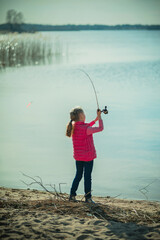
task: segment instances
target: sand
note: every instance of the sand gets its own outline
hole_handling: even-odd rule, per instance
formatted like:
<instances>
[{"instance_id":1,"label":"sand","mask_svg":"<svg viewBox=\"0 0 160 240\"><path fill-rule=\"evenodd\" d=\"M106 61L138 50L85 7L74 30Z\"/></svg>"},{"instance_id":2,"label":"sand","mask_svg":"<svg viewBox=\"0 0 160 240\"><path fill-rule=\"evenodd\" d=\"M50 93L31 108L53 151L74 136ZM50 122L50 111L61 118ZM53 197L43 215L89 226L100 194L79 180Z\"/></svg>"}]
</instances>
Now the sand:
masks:
<instances>
[{"instance_id":1,"label":"sand","mask_svg":"<svg viewBox=\"0 0 160 240\"><path fill-rule=\"evenodd\" d=\"M160 239L160 202L156 201L138 200L130 200L107 197L101 197L91 196L96 203L96 205L85 203L82 195L77 195L78 202L72 202L68 201L68 194L64 193L62 194L58 193L57 198L56 196L46 192L33 189L17 189L2 187L0 187L0 239L43 239L48 240L53 239L80 240L87 239L85 240L120 239L132 240L155 239L153 240Z\"/></svg>"}]
</instances>

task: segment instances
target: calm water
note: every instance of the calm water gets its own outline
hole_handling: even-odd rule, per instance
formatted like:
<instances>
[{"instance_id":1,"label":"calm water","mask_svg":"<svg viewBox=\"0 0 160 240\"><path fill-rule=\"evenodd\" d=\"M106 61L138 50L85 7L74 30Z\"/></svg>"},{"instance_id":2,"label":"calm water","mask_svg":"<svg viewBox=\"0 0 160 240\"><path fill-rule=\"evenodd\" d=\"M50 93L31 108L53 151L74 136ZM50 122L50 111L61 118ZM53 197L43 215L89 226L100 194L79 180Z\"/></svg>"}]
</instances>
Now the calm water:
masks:
<instances>
[{"instance_id":1,"label":"calm water","mask_svg":"<svg viewBox=\"0 0 160 240\"><path fill-rule=\"evenodd\" d=\"M66 125L69 120L69 110L78 105L84 109L86 116L86 123L96 118L96 101L91 84L87 78L78 68L84 69L91 77L95 85L101 110L107 104L109 115L102 115L104 126L104 131L94 134L94 141L97 153L97 157L94 161L92 176L92 195L109 196L130 199L146 199L139 189L151 183L147 188L147 195L149 200L160 200L160 69L160 31L81 31L79 32L43 32L53 38L58 37L63 49L63 57L55 58L50 65L40 66L30 66L18 68L9 68L0 72L0 111L1 115L0 128L0 185L8 187L27 188L21 180L30 183L29 179L24 177L21 172L33 177L38 175L42 178L45 184L55 184L57 189L59 183L67 183L62 186L62 191L69 193L70 187L75 174L75 162L73 155L72 140L65 136ZM76 194L83 194L84 179L82 179ZM42 189L36 185L32 185L33 188ZM31 106L27 106L31 101Z\"/></svg>"}]
</instances>

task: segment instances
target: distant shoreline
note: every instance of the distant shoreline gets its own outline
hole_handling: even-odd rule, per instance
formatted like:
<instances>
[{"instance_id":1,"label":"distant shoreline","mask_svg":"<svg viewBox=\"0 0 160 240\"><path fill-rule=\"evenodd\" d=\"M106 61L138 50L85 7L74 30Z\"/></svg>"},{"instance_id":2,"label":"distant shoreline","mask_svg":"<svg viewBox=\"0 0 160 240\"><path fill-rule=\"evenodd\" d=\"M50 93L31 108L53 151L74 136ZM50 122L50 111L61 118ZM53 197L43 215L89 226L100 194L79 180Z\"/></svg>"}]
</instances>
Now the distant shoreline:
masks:
<instances>
[{"instance_id":1,"label":"distant shoreline","mask_svg":"<svg viewBox=\"0 0 160 240\"><path fill-rule=\"evenodd\" d=\"M81 31L100 30L160 30L160 25L145 25L137 24L133 25L129 24L117 25L103 25L99 24L91 25L76 25L72 24L62 25L53 25L33 24L26 23L20 24L15 24L3 23L5 24L0 24L0 33L1 31L18 32L27 32L46 31Z\"/></svg>"}]
</instances>

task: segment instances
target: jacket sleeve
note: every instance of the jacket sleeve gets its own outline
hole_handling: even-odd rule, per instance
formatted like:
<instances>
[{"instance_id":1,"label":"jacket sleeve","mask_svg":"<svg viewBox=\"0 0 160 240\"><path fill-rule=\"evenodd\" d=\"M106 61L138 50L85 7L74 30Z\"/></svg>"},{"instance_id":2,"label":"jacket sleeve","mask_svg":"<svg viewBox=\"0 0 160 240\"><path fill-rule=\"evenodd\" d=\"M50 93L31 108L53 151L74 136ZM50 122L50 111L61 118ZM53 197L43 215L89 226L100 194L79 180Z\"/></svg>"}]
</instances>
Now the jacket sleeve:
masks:
<instances>
[{"instance_id":1,"label":"jacket sleeve","mask_svg":"<svg viewBox=\"0 0 160 240\"><path fill-rule=\"evenodd\" d=\"M90 126L94 125L95 123L94 119L93 121L90 122L89 125Z\"/></svg>"},{"instance_id":2,"label":"jacket sleeve","mask_svg":"<svg viewBox=\"0 0 160 240\"><path fill-rule=\"evenodd\" d=\"M102 131L104 128L103 124L103 120L101 119L99 119L99 127L90 127L92 126L87 127L87 135L88 135L98 132Z\"/></svg>"}]
</instances>

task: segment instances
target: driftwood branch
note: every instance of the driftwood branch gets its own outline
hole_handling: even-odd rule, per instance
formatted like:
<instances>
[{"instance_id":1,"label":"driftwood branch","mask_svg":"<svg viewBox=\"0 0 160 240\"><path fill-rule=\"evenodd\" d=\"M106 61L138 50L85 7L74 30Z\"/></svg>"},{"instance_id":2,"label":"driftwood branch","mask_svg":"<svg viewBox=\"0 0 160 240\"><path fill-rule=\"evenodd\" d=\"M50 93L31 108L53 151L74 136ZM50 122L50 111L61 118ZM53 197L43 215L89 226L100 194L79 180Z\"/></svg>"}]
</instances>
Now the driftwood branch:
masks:
<instances>
[{"instance_id":1,"label":"driftwood branch","mask_svg":"<svg viewBox=\"0 0 160 240\"><path fill-rule=\"evenodd\" d=\"M139 190L146 198L148 201L148 196L146 194L149 192L147 188L148 187L156 181L160 179L158 178L157 178L152 181L152 182L148 184L144 187L139 189Z\"/></svg>"},{"instance_id":2,"label":"driftwood branch","mask_svg":"<svg viewBox=\"0 0 160 240\"><path fill-rule=\"evenodd\" d=\"M91 194L92 190L90 191L86 194L84 194L84 195L81 199L80 201L82 201L86 195L87 196L90 192Z\"/></svg>"},{"instance_id":3,"label":"driftwood branch","mask_svg":"<svg viewBox=\"0 0 160 240\"><path fill-rule=\"evenodd\" d=\"M30 183L26 183L25 181L21 180L21 183L22 181L25 185L30 186L34 184L38 184L39 185L47 192L53 195L59 200L66 200L66 198L62 192L58 193L57 189L56 191L55 183L54 186L51 184L45 184L48 185L55 191L53 192L49 191L44 185L42 180L41 177L37 176L34 177L34 178L28 175L23 173L24 172L21 172L24 176L30 178L28 179L34 180ZM37 177L38 179L38 180L36 179ZM65 184L64 182L63 184Z\"/></svg>"},{"instance_id":4,"label":"driftwood branch","mask_svg":"<svg viewBox=\"0 0 160 240\"><path fill-rule=\"evenodd\" d=\"M59 189L60 193L62 193L61 188L61 184L67 184L65 183L59 183Z\"/></svg>"},{"instance_id":5,"label":"driftwood branch","mask_svg":"<svg viewBox=\"0 0 160 240\"><path fill-rule=\"evenodd\" d=\"M121 195L122 193L119 194L114 197L111 198L115 198Z\"/></svg>"}]
</instances>

